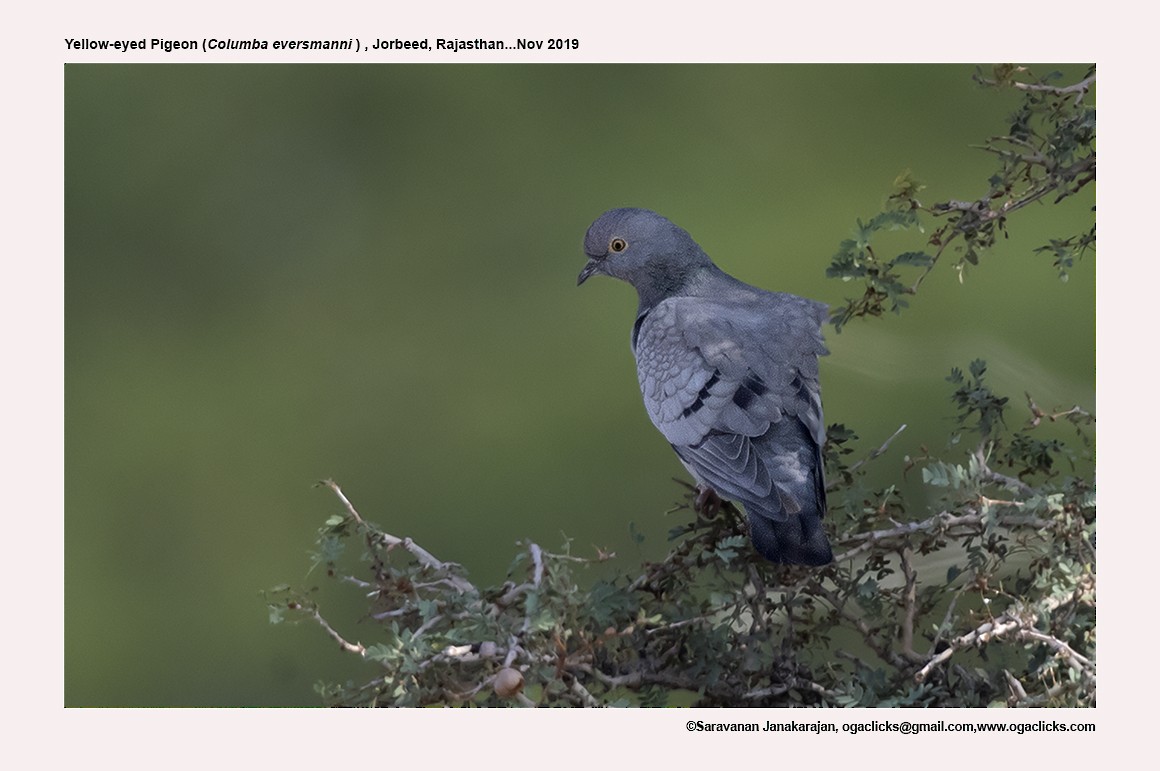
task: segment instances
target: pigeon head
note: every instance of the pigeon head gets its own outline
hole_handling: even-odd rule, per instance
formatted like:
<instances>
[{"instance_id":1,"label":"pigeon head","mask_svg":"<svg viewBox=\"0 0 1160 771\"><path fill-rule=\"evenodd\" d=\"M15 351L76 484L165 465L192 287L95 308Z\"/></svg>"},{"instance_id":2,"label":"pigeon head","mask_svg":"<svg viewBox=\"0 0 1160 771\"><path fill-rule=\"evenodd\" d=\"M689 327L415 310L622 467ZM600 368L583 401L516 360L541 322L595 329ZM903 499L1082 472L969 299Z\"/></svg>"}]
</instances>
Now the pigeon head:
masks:
<instances>
[{"instance_id":1,"label":"pigeon head","mask_svg":"<svg viewBox=\"0 0 1160 771\"><path fill-rule=\"evenodd\" d=\"M649 307L666 298L679 293L704 269L713 267L711 260L686 231L657 213L645 209L622 208L606 211L590 226L585 237L584 248L588 261L578 278L578 285L584 283L592 275L601 274L624 280L637 289L642 306Z\"/></svg>"}]
</instances>

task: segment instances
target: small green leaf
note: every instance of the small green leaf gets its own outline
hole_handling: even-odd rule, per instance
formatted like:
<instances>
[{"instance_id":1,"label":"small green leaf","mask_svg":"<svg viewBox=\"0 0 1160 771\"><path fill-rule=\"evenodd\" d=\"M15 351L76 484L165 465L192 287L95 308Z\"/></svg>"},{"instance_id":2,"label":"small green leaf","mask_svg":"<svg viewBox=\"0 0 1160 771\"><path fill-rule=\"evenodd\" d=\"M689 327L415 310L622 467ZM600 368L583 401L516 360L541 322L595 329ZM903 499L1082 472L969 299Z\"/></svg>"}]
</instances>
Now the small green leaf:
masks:
<instances>
[{"instance_id":1,"label":"small green leaf","mask_svg":"<svg viewBox=\"0 0 1160 771\"><path fill-rule=\"evenodd\" d=\"M927 267L933 264L934 258L930 255L924 252L919 252L911 251L899 255L891 261L891 265L907 265L919 267Z\"/></svg>"}]
</instances>

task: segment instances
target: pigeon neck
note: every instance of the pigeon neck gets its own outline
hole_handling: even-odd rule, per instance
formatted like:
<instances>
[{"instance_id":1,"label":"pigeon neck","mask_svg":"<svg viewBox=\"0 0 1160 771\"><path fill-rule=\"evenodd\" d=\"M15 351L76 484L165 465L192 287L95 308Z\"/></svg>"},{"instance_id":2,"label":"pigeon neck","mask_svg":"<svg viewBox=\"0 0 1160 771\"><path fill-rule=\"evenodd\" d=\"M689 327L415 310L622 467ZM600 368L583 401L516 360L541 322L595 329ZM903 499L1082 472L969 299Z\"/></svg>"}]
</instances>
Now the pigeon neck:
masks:
<instances>
[{"instance_id":1,"label":"pigeon neck","mask_svg":"<svg viewBox=\"0 0 1160 771\"><path fill-rule=\"evenodd\" d=\"M679 267L669 265L651 266L646 280L637 284L639 300L638 317L648 312L658 304L669 297L692 295L698 294L700 287L718 275L724 275L720 269L706 258L705 263L684 265Z\"/></svg>"}]
</instances>

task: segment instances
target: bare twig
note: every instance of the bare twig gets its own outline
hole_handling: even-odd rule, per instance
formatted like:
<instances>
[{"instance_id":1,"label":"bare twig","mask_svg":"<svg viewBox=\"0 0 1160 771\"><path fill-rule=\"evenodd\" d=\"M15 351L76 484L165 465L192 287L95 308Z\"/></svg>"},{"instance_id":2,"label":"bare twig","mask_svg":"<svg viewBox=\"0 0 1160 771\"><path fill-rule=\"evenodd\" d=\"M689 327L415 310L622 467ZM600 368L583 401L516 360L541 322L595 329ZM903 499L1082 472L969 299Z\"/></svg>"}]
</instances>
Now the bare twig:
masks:
<instances>
[{"instance_id":1,"label":"bare twig","mask_svg":"<svg viewBox=\"0 0 1160 771\"><path fill-rule=\"evenodd\" d=\"M650 636L663 633L672 630L680 628L692 624L709 623L714 620L707 616L697 616L645 629L645 634Z\"/></svg>"},{"instance_id":2,"label":"bare twig","mask_svg":"<svg viewBox=\"0 0 1160 771\"><path fill-rule=\"evenodd\" d=\"M1067 643L1034 628L1037 618L1037 614L1008 612L979 626L975 629L950 641L948 647L931 657L927 662L914 676L915 682L922 683L936 667L950 659L955 653L972 646L981 646L989 641L1011 635L1024 642L1039 642L1047 645L1094 686L1096 677L1094 663L1070 647ZM1050 598L1045 604L1049 609L1057 607L1067 601L1056 598ZM1016 692L1022 692L1022 699L1027 697L1020 684ZM1008 685L1012 679L1008 672Z\"/></svg>"},{"instance_id":3,"label":"bare twig","mask_svg":"<svg viewBox=\"0 0 1160 771\"><path fill-rule=\"evenodd\" d=\"M544 570L543 553L540 547L533 542L530 542L528 547L534 564L533 583L535 587L539 587L543 577Z\"/></svg>"},{"instance_id":4,"label":"bare twig","mask_svg":"<svg viewBox=\"0 0 1160 771\"><path fill-rule=\"evenodd\" d=\"M533 583L529 591L539 589L544 574L543 554L541 548L533 542L529 542L528 548L532 558L534 567L533 576ZM530 604L525 604L525 613L523 622L521 628L521 635L526 633L530 630L532 621L530 613L531 609Z\"/></svg>"},{"instance_id":5,"label":"bare twig","mask_svg":"<svg viewBox=\"0 0 1160 771\"><path fill-rule=\"evenodd\" d=\"M905 605L904 617L901 627L901 644L902 654L908 658L921 661L921 656L914 651L913 645L915 620L917 608L917 593L916 589L917 573L911 563L912 551L908 546L898 550L902 570L906 581L903 598Z\"/></svg>"},{"instance_id":6,"label":"bare twig","mask_svg":"<svg viewBox=\"0 0 1160 771\"><path fill-rule=\"evenodd\" d=\"M434 570L448 573L446 579L450 581L460 593L479 593L473 584L452 572L455 564L441 561L409 538L400 538L380 530L376 530L375 536L388 546L401 546L414 556L419 563ZM364 528L369 527L335 481L327 479L320 483L333 491L343 504L347 511L356 522Z\"/></svg>"},{"instance_id":7,"label":"bare twig","mask_svg":"<svg viewBox=\"0 0 1160 771\"><path fill-rule=\"evenodd\" d=\"M1046 93L1058 96L1077 95L1077 104L1096 82L1096 75L1094 74L1076 83L1063 87L1039 83L1028 83L1011 80L1002 85L999 81L983 78L978 79L980 83L991 86L1008 85L1017 90L1027 92L1037 92Z\"/></svg>"},{"instance_id":8,"label":"bare twig","mask_svg":"<svg viewBox=\"0 0 1160 771\"><path fill-rule=\"evenodd\" d=\"M883 544L922 533L944 532L951 534L965 528L979 527L983 524L984 516L981 511L972 507L963 507L967 514L957 515L945 510L925 520L901 524L892 528L853 534L842 540L841 544L857 544L846 551L835 556L835 562L843 562L870 550L877 544ZM999 517L997 524L1008 527L1028 527L1039 529L1051 526L1051 522L1037 517L1022 515L1008 515Z\"/></svg>"},{"instance_id":9,"label":"bare twig","mask_svg":"<svg viewBox=\"0 0 1160 771\"><path fill-rule=\"evenodd\" d=\"M436 614L425 622L412 633L411 638L412 641L418 638L441 621L443 620L443 614Z\"/></svg>"},{"instance_id":10,"label":"bare twig","mask_svg":"<svg viewBox=\"0 0 1160 771\"><path fill-rule=\"evenodd\" d=\"M826 599L839 614L853 625L862 636L865 643L880 659L898 668L906 667L906 661L880 640L875 630L871 629L862 617L848 609L845 601L840 598L832 591L823 586L820 582L813 582L812 587L813 591Z\"/></svg>"},{"instance_id":11,"label":"bare twig","mask_svg":"<svg viewBox=\"0 0 1160 771\"><path fill-rule=\"evenodd\" d=\"M1034 629L1025 629L1020 632L1021 638L1044 643L1059 655L1074 669L1086 677L1094 680L1096 668L1094 663L1074 650L1065 642Z\"/></svg>"},{"instance_id":12,"label":"bare twig","mask_svg":"<svg viewBox=\"0 0 1160 771\"><path fill-rule=\"evenodd\" d=\"M847 474L852 475L863 466L884 454L888 449L891 443L907 428L907 424L902 424L899 428L878 447L872 451L865 457L851 465L846 470ZM836 480L827 485L827 492L840 488L842 485L841 481Z\"/></svg>"},{"instance_id":13,"label":"bare twig","mask_svg":"<svg viewBox=\"0 0 1160 771\"><path fill-rule=\"evenodd\" d=\"M344 638L324 619L316 608L310 607L309 611L313 620L317 622L332 639L339 644L342 649L360 656L365 656L366 652L366 648L360 643L350 643Z\"/></svg>"},{"instance_id":14,"label":"bare twig","mask_svg":"<svg viewBox=\"0 0 1160 771\"><path fill-rule=\"evenodd\" d=\"M938 666L951 658L956 652L975 645L981 645L995 638L1001 637L1023 626L1023 621L1008 614L1004 614L993 621L989 621L982 624L976 629L950 641L949 646L941 652L932 657L914 676L915 681L919 683L924 682L933 670Z\"/></svg>"},{"instance_id":15,"label":"bare twig","mask_svg":"<svg viewBox=\"0 0 1160 771\"><path fill-rule=\"evenodd\" d=\"M1016 478L1001 474L995 471L988 465L984 449L981 445L975 450L974 455L979 467L981 479L1006 487L1025 496L1031 496L1035 493L1031 486Z\"/></svg>"},{"instance_id":16,"label":"bare twig","mask_svg":"<svg viewBox=\"0 0 1160 771\"><path fill-rule=\"evenodd\" d=\"M504 660L503 667L511 667L516 658L523 652L523 650L516 635L511 635L508 640L509 646L507 653Z\"/></svg>"},{"instance_id":17,"label":"bare twig","mask_svg":"<svg viewBox=\"0 0 1160 771\"><path fill-rule=\"evenodd\" d=\"M1009 670L1004 669L1004 675L1012 694L1013 699L1016 703L1025 701L1029 698L1022 684L1013 676Z\"/></svg>"},{"instance_id":18,"label":"bare twig","mask_svg":"<svg viewBox=\"0 0 1160 771\"><path fill-rule=\"evenodd\" d=\"M589 692L577 678L573 677L571 685L571 691L578 696L585 707L596 708L602 707L601 703Z\"/></svg>"},{"instance_id":19,"label":"bare twig","mask_svg":"<svg viewBox=\"0 0 1160 771\"><path fill-rule=\"evenodd\" d=\"M754 631L763 633L767 632L767 625L760 601L766 594L765 586L755 567L751 563L747 568L750 583L754 586L753 596L746 596L745 600L750 609ZM787 615L786 624L792 635L793 620L791 609L787 604Z\"/></svg>"},{"instance_id":20,"label":"bare twig","mask_svg":"<svg viewBox=\"0 0 1160 771\"><path fill-rule=\"evenodd\" d=\"M813 681L798 678L791 682L752 690L745 693L741 698L752 701L770 697L783 695L793 689L806 690L820 695L829 700L833 701L838 698L838 694Z\"/></svg>"},{"instance_id":21,"label":"bare twig","mask_svg":"<svg viewBox=\"0 0 1160 771\"><path fill-rule=\"evenodd\" d=\"M935 653L945 633L950 630L956 607L959 600L963 594L972 584L968 583L961 586L956 590L949 603L944 617L942 622L938 628L930 647L930 656Z\"/></svg>"},{"instance_id":22,"label":"bare twig","mask_svg":"<svg viewBox=\"0 0 1160 771\"><path fill-rule=\"evenodd\" d=\"M932 257L930 262L917 277L914 283L907 290L907 294L915 295L927 276L932 272L946 248L962 233L957 230L953 230L950 235L940 241L939 246L935 253ZM931 212L937 214L937 212Z\"/></svg>"}]
</instances>

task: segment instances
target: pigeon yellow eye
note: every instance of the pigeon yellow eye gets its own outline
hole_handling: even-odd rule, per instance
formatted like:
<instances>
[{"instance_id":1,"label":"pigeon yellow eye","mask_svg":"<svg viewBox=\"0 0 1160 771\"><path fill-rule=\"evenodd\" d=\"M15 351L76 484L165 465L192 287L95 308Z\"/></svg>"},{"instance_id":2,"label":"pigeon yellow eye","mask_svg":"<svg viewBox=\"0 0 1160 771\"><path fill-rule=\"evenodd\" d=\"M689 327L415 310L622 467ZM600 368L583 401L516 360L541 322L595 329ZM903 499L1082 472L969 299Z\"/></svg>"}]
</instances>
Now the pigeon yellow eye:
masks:
<instances>
[{"instance_id":1,"label":"pigeon yellow eye","mask_svg":"<svg viewBox=\"0 0 1160 771\"><path fill-rule=\"evenodd\" d=\"M621 238L614 238L610 243L610 248L612 252L621 253L627 248L627 243Z\"/></svg>"}]
</instances>

